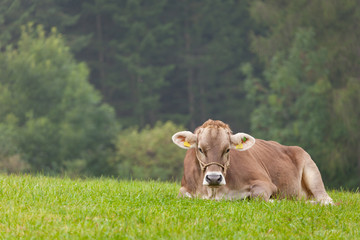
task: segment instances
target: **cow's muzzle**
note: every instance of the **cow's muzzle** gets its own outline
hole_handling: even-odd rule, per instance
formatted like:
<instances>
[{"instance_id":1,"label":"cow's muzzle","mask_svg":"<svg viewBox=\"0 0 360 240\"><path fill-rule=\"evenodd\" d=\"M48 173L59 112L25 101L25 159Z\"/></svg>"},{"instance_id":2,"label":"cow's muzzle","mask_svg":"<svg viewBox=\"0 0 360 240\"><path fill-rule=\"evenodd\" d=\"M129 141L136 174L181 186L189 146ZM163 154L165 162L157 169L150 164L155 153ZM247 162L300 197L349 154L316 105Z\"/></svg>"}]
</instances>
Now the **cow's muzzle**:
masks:
<instances>
[{"instance_id":1,"label":"cow's muzzle","mask_svg":"<svg viewBox=\"0 0 360 240\"><path fill-rule=\"evenodd\" d=\"M204 177L203 184L203 185L211 187L218 187L222 185L225 185L226 183L225 179L222 173L220 172L207 172Z\"/></svg>"}]
</instances>

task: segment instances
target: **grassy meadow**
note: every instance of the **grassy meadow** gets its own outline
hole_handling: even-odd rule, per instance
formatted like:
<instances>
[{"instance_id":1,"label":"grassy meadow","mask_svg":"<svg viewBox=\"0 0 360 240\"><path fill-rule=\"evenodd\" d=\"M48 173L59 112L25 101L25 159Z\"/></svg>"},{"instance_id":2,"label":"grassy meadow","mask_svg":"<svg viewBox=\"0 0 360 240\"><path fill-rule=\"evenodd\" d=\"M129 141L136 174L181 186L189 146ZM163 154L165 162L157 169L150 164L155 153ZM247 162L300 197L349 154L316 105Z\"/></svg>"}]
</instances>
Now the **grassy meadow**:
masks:
<instances>
[{"instance_id":1,"label":"grassy meadow","mask_svg":"<svg viewBox=\"0 0 360 240\"><path fill-rule=\"evenodd\" d=\"M197 199L178 199L177 195L179 187L179 183L168 183L152 181L121 181L113 179L82 179L74 180L67 178L55 178L40 176L32 176L0 175L0 239L208 239L327 239L360 239L360 192L330 191L330 195L338 205L334 206L321 206L298 201L283 200L270 203L255 200L233 201L213 201Z\"/></svg>"}]
</instances>

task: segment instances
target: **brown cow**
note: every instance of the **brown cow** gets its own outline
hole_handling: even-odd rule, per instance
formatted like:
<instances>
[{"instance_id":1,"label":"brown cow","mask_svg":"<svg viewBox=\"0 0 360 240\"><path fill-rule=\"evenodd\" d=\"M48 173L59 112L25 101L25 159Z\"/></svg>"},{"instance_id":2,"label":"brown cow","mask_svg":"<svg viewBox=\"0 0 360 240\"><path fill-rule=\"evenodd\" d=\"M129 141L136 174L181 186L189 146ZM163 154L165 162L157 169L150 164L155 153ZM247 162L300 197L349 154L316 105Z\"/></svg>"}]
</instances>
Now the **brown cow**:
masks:
<instances>
[{"instance_id":1,"label":"brown cow","mask_svg":"<svg viewBox=\"0 0 360 240\"><path fill-rule=\"evenodd\" d=\"M209 199L239 199L260 197L267 201L272 197L279 198L287 198L306 199L315 198L316 202L323 204L334 204L325 189L319 170L309 154L301 148L296 146L285 146L273 141L268 141L256 139L246 133L238 133L233 135L228 125L220 121L208 120L193 133L189 131L184 131L173 134L172 141L181 148L188 149L184 161L184 171L179 196L198 197Z\"/></svg>"}]
</instances>

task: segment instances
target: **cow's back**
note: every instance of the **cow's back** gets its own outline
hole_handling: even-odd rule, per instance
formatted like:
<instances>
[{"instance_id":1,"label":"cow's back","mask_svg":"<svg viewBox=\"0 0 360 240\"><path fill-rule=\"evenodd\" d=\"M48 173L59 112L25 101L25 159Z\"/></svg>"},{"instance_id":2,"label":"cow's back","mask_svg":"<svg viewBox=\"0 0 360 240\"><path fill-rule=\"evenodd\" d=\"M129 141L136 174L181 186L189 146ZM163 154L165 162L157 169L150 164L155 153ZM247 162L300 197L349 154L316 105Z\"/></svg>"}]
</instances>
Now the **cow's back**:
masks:
<instances>
[{"instance_id":1,"label":"cow's back","mask_svg":"<svg viewBox=\"0 0 360 240\"><path fill-rule=\"evenodd\" d=\"M303 150L298 147L285 146L273 141L268 141L257 139L255 145L247 151L242 152L232 151L230 172L231 176L228 178L232 178L234 182L248 182L254 180L258 180L271 181L278 188L278 192L282 196L298 195L302 191L301 186L301 178L304 161L299 155Z\"/></svg>"}]
</instances>

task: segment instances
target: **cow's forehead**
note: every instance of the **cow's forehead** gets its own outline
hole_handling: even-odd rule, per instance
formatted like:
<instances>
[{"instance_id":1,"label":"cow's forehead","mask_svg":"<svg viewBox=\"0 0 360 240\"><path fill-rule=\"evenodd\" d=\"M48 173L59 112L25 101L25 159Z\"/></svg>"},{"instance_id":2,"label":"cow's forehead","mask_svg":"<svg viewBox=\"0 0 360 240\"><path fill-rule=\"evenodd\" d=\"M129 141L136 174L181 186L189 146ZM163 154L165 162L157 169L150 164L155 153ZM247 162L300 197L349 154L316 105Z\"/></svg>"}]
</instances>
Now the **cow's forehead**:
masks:
<instances>
[{"instance_id":1,"label":"cow's forehead","mask_svg":"<svg viewBox=\"0 0 360 240\"><path fill-rule=\"evenodd\" d=\"M230 141L230 134L228 130L223 128L217 128L207 127L209 128L205 128L198 132L198 143L202 145L211 146L215 145L220 146L225 146L229 145Z\"/></svg>"}]
</instances>

